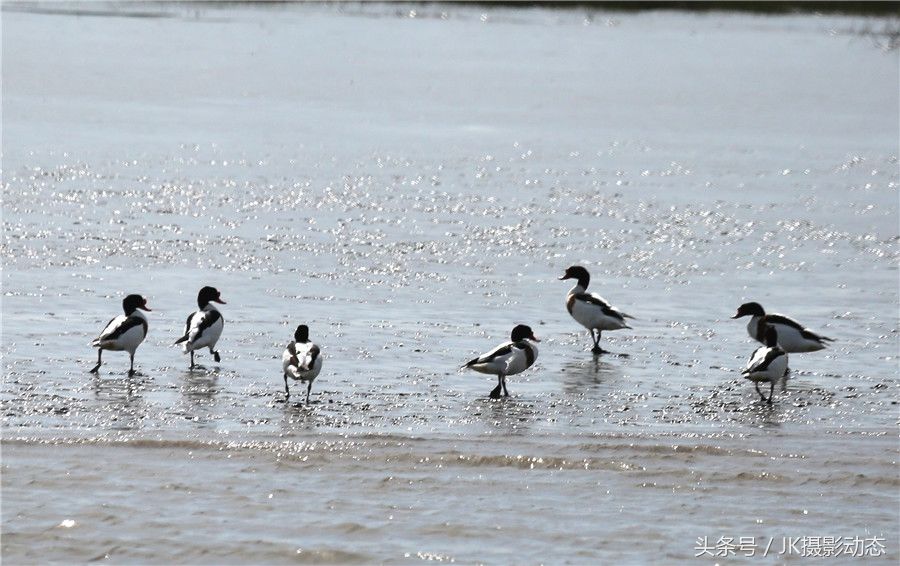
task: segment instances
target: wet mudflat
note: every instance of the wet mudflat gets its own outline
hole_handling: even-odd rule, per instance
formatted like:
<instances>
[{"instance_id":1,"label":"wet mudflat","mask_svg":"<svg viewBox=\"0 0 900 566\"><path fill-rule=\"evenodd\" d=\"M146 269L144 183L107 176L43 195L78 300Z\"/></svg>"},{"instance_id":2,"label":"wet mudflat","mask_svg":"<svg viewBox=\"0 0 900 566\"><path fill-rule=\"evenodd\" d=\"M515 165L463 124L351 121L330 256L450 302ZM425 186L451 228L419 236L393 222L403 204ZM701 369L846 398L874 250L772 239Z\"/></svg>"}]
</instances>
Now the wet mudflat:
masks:
<instances>
[{"instance_id":1,"label":"wet mudflat","mask_svg":"<svg viewBox=\"0 0 900 566\"><path fill-rule=\"evenodd\" d=\"M693 559L699 537L750 537L774 554L783 537L882 537L886 560L898 557L897 474L897 53L852 32L867 22L853 18L593 13L465 8L397 14L395 9L162 9L157 17L97 16L6 10L3 21L4 70L3 471L3 556L11 561L238 562L595 562ZM837 340L829 350L791 356L793 379L769 408L737 374L755 346L731 314L747 299L786 314ZM636 317L633 329L603 335L606 349L629 356L591 356L589 338L566 313L563 269L576 262L592 271L591 288ZM542 340L536 367L509 380L511 399L490 402L491 378L456 368L504 339L516 323L530 324ZM136 356L139 375L127 378L127 355L108 353L99 376L86 373L96 357L87 344L118 309L126 291L149 297L150 334ZM201 353L194 372L174 343L202 285L216 285L226 300L220 365ZM283 399L279 354L300 322L308 323L326 358L309 407Z\"/></svg>"}]
</instances>

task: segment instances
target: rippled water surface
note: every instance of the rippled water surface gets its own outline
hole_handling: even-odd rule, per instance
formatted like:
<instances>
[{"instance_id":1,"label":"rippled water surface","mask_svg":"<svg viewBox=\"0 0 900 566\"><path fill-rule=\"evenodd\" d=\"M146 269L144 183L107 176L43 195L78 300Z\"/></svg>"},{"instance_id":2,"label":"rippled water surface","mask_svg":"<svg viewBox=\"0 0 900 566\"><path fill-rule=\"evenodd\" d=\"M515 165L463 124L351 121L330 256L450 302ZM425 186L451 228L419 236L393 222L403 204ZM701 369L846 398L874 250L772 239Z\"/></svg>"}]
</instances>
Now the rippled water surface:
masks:
<instances>
[{"instance_id":1,"label":"rippled water surface","mask_svg":"<svg viewBox=\"0 0 900 566\"><path fill-rule=\"evenodd\" d=\"M878 35L858 34L892 23L846 18L604 13L575 11L377 8L120 6L111 11L3 6L3 557L11 562L482 562L607 563L693 560L698 537L754 537L758 544L784 537L882 537L885 561L900 558L898 451L898 51L883 51ZM734 310L752 299L837 340L824 352L791 355L792 381L769 408L737 374L754 348ZM589 338L566 313L564 268L577 262L592 271L591 288L636 317L630 329L602 336L611 356L592 357ZM543 340L535 367L509 379L511 399L490 401L490 376L461 372L460 364L504 340L515 323L529 323ZM89 344L130 291L148 296L150 333L135 358L139 375L127 377L127 354L107 353L100 375L87 374L96 357ZM201 285L215 285L227 301L219 365L200 352L196 371L174 346ZM300 322L308 323L326 358L309 406L283 400L279 354Z\"/></svg>"}]
</instances>

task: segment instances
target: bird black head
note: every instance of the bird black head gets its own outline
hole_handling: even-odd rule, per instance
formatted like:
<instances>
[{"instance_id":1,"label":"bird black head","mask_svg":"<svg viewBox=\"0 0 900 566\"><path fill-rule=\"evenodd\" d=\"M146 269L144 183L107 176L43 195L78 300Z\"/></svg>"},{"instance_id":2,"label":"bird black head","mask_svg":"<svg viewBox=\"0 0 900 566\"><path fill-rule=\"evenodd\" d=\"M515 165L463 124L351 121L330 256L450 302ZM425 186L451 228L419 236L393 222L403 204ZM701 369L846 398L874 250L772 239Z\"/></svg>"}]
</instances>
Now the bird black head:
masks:
<instances>
[{"instance_id":1,"label":"bird black head","mask_svg":"<svg viewBox=\"0 0 900 566\"><path fill-rule=\"evenodd\" d=\"M146 299L140 295L134 294L126 296L122 303L123 309L127 316L132 314L137 309L148 311L152 310L146 306Z\"/></svg>"},{"instance_id":2,"label":"bird black head","mask_svg":"<svg viewBox=\"0 0 900 566\"><path fill-rule=\"evenodd\" d=\"M521 341L525 339L529 339L538 343L540 340L534 336L532 329L526 325L518 325L513 328L511 335L511 341L516 342Z\"/></svg>"},{"instance_id":3,"label":"bird black head","mask_svg":"<svg viewBox=\"0 0 900 566\"><path fill-rule=\"evenodd\" d=\"M774 347L778 345L778 341L777 330L771 325L766 325L765 338L765 342L767 347Z\"/></svg>"},{"instance_id":4,"label":"bird black head","mask_svg":"<svg viewBox=\"0 0 900 566\"><path fill-rule=\"evenodd\" d=\"M759 303L754 302L750 302L741 305L738 309L736 314L730 318L734 319L746 316L765 316L765 312L763 308Z\"/></svg>"},{"instance_id":5,"label":"bird black head","mask_svg":"<svg viewBox=\"0 0 900 566\"><path fill-rule=\"evenodd\" d=\"M586 289L590 280L590 276L588 272L584 267L578 266L571 266L565 270L565 274L558 279L560 280L573 279L577 279L580 286Z\"/></svg>"},{"instance_id":6,"label":"bird black head","mask_svg":"<svg viewBox=\"0 0 900 566\"><path fill-rule=\"evenodd\" d=\"M309 329L307 325L300 324L297 328L294 334L294 338L296 342L305 343L309 341Z\"/></svg>"},{"instance_id":7,"label":"bird black head","mask_svg":"<svg viewBox=\"0 0 900 566\"><path fill-rule=\"evenodd\" d=\"M203 309L208 303L213 302L222 304L226 304L225 301L221 299L219 291L213 287L205 286L199 292L197 301L200 308Z\"/></svg>"}]
</instances>

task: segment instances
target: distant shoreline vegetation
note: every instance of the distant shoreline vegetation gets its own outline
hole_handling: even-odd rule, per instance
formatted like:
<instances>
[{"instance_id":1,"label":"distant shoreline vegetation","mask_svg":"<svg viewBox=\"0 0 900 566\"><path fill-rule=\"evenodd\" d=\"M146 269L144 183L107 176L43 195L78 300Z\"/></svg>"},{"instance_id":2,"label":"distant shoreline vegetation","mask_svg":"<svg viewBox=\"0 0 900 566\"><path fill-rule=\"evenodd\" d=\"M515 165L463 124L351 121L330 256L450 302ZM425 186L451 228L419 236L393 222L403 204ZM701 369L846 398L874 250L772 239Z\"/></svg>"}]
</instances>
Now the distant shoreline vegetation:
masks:
<instances>
[{"instance_id":1,"label":"distant shoreline vegetation","mask_svg":"<svg viewBox=\"0 0 900 566\"><path fill-rule=\"evenodd\" d=\"M190 0L78 0L62 2L45 2L38 0L7 0L2 3L3 10L82 15L109 15L164 17L166 8L189 7L216 8L255 5L259 6L316 5L339 8L343 6L350 7L377 6L439 9L443 7L480 7L494 9L508 9L533 8L598 12L680 11L687 12L739 12L766 15L815 14L847 15L900 18L900 1L806 1L798 0L776 1L672 1L646 0L629 1L539 0L490 0L408 1L395 2L388 0Z\"/></svg>"},{"instance_id":2,"label":"distant shoreline vegetation","mask_svg":"<svg viewBox=\"0 0 900 566\"><path fill-rule=\"evenodd\" d=\"M642 1L557 1L489 1L480 0L471 2L455 0L448 2L421 2L422 5L437 6L443 4L466 5L478 5L496 7L535 7L555 9L592 9L608 11L640 11L663 10L700 12L715 11L734 11L774 15L811 13L883 16L900 16L900 1L803 1L799 0L785 1Z\"/></svg>"},{"instance_id":3,"label":"distant shoreline vegetation","mask_svg":"<svg viewBox=\"0 0 900 566\"><path fill-rule=\"evenodd\" d=\"M381 7L396 15L419 12L418 16L427 17L424 12L436 12L445 16L447 8L467 8L493 10L537 9L567 11L581 11L590 17L604 13L632 13L658 11L696 13L720 12L777 16L784 15L827 15L877 18L889 22L890 28L873 34L890 36L892 47L896 47L900 33L900 0L888 1L806 1L798 0L776 1L718 1L602 0L596 1L574 0L460 0L438 1L346 0L73 0L46 2L42 0L5 0L0 3L3 12L24 12L63 15L161 18L178 16L178 12L186 9L198 12L203 10L253 6L264 8L315 6L327 7L348 13L360 10L368 13Z\"/></svg>"}]
</instances>

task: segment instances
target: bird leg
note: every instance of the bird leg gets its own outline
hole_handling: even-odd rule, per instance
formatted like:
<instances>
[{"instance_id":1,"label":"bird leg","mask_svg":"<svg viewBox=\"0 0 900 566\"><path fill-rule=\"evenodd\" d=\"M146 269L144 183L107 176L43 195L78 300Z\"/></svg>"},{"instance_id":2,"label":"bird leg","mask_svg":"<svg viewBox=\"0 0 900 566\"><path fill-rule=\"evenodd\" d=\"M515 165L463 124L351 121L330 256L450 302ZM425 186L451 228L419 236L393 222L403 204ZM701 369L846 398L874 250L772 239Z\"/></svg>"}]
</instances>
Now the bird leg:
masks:
<instances>
[{"instance_id":1,"label":"bird leg","mask_svg":"<svg viewBox=\"0 0 900 566\"><path fill-rule=\"evenodd\" d=\"M755 381L754 384L755 388L761 399L761 400L766 401L768 401L767 400L760 390L759 387L759 383Z\"/></svg>"},{"instance_id":2,"label":"bird leg","mask_svg":"<svg viewBox=\"0 0 900 566\"><path fill-rule=\"evenodd\" d=\"M771 405L773 401L774 393L775 382L773 379L770 383L770 395L768 400L767 401L768 404Z\"/></svg>"},{"instance_id":3,"label":"bird leg","mask_svg":"<svg viewBox=\"0 0 900 566\"><path fill-rule=\"evenodd\" d=\"M790 368L786 368L785 372L780 380L782 394L787 392L787 381L791 372Z\"/></svg>"},{"instance_id":4,"label":"bird leg","mask_svg":"<svg viewBox=\"0 0 900 566\"><path fill-rule=\"evenodd\" d=\"M218 351L212 351L212 353L214 357L215 362L219 363L221 359Z\"/></svg>"},{"instance_id":5,"label":"bird leg","mask_svg":"<svg viewBox=\"0 0 900 566\"><path fill-rule=\"evenodd\" d=\"M306 399L306 404L309 405L310 401L309 399L312 385L312 381L310 380L308 384Z\"/></svg>"},{"instance_id":6,"label":"bird leg","mask_svg":"<svg viewBox=\"0 0 900 566\"><path fill-rule=\"evenodd\" d=\"M134 359L134 354L130 353L130 365L129 374L128 372L129 377L134 376L135 372L133 365Z\"/></svg>"},{"instance_id":7,"label":"bird leg","mask_svg":"<svg viewBox=\"0 0 900 566\"><path fill-rule=\"evenodd\" d=\"M601 337L601 331L597 330L596 338L594 335L594 329L591 329L591 335L594 342L594 345L591 352L595 355L600 355L608 352L604 350L599 346L599 342Z\"/></svg>"},{"instance_id":8,"label":"bird leg","mask_svg":"<svg viewBox=\"0 0 900 566\"><path fill-rule=\"evenodd\" d=\"M502 384L503 393L505 397L509 397L509 394L507 390L506 383L506 379L504 375L501 382Z\"/></svg>"},{"instance_id":9,"label":"bird leg","mask_svg":"<svg viewBox=\"0 0 900 566\"><path fill-rule=\"evenodd\" d=\"M502 386L502 375L498 375L498 385L490 392L489 397L492 399L499 399L500 397Z\"/></svg>"},{"instance_id":10,"label":"bird leg","mask_svg":"<svg viewBox=\"0 0 900 566\"><path fill-rule=\"evenodd\" d=\"M194 354L193 349L190 353L191 361L189 370L193 370L195 366L194 361Z\"/></svg>"},{"instance_id":11,"label":"bird leg","mask_svg":"<svg viewBox=\"0 0 900 566\"><path fill-rule=\"evenodd\" d=\"M102 354L102 348L98 348L98 361L96 365L93 369L90 370L90 373L98 373L100 366L101 368L102 360L101 362Z\"/></svg>"},{"instance_id":12,"label":"bird leg","mask_svg":"<svg viewBox=\"0 0 900 566\"><path fill-rule=\"evenodd\" d=\"M288 376L286 372L284 375L284 380L286 396L286 400L290 397L290 393L288 383Z\"/></svg>"}]
</instances>

